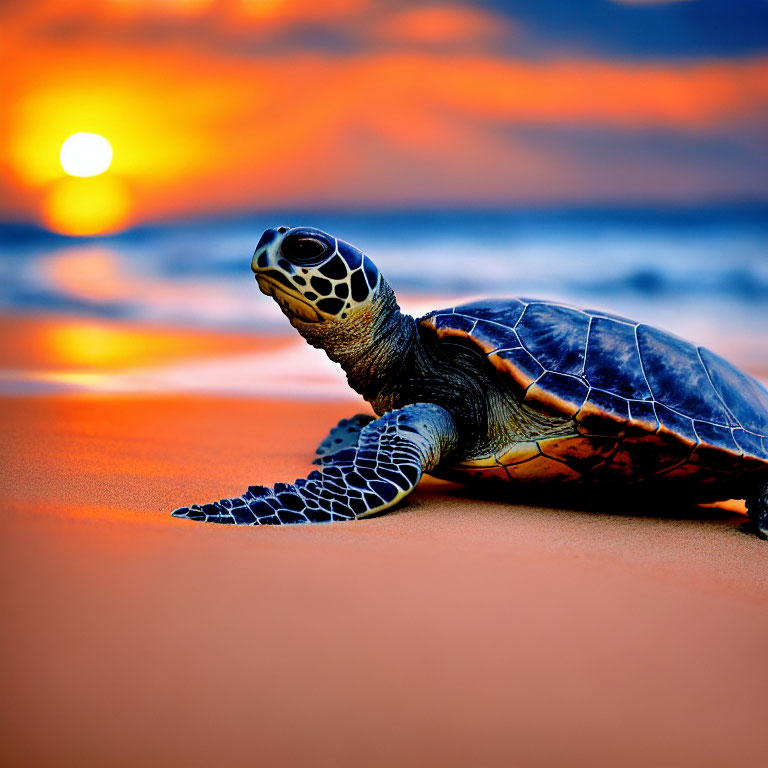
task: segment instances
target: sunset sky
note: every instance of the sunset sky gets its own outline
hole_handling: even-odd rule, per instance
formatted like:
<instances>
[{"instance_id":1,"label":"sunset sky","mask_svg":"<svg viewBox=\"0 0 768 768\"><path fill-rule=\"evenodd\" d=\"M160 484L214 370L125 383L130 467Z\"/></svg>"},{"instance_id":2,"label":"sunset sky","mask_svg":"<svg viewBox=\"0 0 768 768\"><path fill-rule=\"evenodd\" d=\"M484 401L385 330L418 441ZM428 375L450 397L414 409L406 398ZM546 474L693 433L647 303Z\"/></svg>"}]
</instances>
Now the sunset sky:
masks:
<instances>
[{"instance_id":1,"label":"sunset sky","mask_svg":"<svg viewBox=\"0 0 768 768\"><path fill-rule=\"evenodd\" d=\"M336 209L530 205L688 205L768 200L768 3L763 0L602 0L456 3L385 0L4 0L0 8L0 213L2 219L40 222L60 231L74 231L84 210L108 227L181 216L288 208ZM94 132L107 138L115 153L108 172L85 180L66 175L58 159L62 142L76 132Z\"/></svg>"}]
</instances>

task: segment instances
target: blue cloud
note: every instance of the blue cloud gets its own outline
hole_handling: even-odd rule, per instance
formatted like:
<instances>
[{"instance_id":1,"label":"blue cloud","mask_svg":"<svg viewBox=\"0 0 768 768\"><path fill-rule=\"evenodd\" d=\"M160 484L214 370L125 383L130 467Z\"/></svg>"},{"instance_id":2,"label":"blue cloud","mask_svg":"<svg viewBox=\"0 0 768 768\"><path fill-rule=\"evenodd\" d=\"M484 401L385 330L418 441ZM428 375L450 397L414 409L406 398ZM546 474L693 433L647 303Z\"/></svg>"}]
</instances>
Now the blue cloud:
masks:
<instances>
[{"instance_id":1,"label":"blue cloud","mask_svg":"<svg viewBox=\"0 0 768 768\"><path fill-rule=\"evenodd\" d=\"M623 4L608 0L481 0L479 4L510 16L524 27L527 33L523 37L525 52L551 54L559 49L564 53L580 53L615 56L676 58L685 57L745 56L768 52L768 3L763 0L695 0L655 4Z\"/></svg>"}]
</instances>

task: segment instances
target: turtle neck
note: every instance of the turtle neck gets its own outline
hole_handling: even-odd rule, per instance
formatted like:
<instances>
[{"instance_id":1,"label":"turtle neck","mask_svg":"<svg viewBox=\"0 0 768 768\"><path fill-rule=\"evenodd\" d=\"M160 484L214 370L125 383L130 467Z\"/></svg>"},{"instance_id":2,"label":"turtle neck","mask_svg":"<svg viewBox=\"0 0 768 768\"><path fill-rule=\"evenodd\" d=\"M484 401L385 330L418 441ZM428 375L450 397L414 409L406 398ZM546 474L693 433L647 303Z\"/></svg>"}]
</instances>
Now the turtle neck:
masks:
<instances>
[{"instance_id":1,"label":"turtle neck","mask_svg":"<svg viewBox=\"0 0 768 768\"><path fill-rule=\"evenodd\" d=\"M396 385L412 364L414 349L419 339L414 318L401 312L392 289L382 277L378 291L370 303L353 311L346 319L315 324L292 322L301 335L313 346L324 349L329 358L340 364L345 371L350 386L372 404L377 413L383 413L396 407L392 400Z\"/></svg>"}]
</instances>

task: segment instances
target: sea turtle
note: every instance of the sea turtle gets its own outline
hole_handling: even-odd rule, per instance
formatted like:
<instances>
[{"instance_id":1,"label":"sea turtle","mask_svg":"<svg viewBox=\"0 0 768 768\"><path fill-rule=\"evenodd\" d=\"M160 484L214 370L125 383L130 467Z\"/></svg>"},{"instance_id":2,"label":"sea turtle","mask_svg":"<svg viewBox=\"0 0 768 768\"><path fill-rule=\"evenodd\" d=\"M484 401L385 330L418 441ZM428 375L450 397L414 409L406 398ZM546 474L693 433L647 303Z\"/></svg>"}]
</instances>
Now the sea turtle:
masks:
<instances>
[{"instance_id":1,"label":"sea turtle","mask_svg":"<svg viewBox=\"0 0 768 768\"><path fill-rule=\"evenodd\" d=\"M199 521L247 525L342 521L365 517L391 508L413 490L424 472L459 482L555 483L605 494L678 491L694 502L746 497L751 521L758 533L768 535L768 390L715 354L658 329L605 312L580 309L557 302L518 298L482 300L430 313L418 320L400 312L392 289L369 258L351 245L316 229L281 227L264 232L253 255L252 268L261 291L274 298L295 329L313 346L321 348L346 371L349 384L368 401L379 418L361 414L339 423L317 449L319 469L291 484L252 486L240 497L176 509L173 515Z\"/></svg>"}]
</instances>

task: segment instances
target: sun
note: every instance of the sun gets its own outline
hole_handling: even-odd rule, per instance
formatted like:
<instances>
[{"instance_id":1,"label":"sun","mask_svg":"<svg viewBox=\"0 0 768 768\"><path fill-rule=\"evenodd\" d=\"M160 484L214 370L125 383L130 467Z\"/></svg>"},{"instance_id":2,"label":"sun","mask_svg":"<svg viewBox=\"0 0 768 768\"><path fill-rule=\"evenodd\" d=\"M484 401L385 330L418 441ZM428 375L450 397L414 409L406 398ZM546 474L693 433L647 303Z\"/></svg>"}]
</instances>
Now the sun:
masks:
<instances>
[{"instance_id":1,"label":"sun","mask_svg":"<svg viewBox=\"0 0 768 768\"><path fill-rule=\"evenodd\" d=\"M85 132L79 132L70 136L63 142L60 152L60 162L65 172L71 176L88 177L99 175L108 169L111 164L113 153L111 144L106 138L98 134Z\"/></svg>"}]
</instances>

